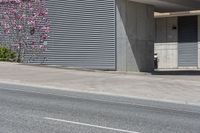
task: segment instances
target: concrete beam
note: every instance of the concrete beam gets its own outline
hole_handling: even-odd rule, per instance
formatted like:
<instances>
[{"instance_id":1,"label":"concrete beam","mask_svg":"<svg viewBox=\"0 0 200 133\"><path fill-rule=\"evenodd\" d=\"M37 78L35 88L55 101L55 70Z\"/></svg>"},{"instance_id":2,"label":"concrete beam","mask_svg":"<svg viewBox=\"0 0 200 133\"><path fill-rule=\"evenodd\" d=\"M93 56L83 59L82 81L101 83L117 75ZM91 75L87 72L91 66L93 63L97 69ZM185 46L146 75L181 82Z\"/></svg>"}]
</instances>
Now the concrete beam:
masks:
<instances>
[{"instance_id":1,"label":"concrete beam","mask_svg":"<svg viewBox=\"0 0 200 133\"><path fill-rule=\"evenodd\" d=\"M170 12L181 11L196 10L200 9L200 0L131 0L133 1L146 4L153 5L155 7L155 11L160 12Z\"/></svg>"}]
</instances>

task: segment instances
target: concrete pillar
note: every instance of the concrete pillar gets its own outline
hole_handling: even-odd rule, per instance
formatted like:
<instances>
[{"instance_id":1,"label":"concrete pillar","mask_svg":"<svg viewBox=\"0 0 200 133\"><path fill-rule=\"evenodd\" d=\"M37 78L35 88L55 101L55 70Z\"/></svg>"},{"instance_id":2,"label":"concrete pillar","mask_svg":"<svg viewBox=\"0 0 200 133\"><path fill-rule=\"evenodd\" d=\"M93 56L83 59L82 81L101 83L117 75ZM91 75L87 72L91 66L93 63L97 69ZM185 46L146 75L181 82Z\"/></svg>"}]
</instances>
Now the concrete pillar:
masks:
<instances>
[{"instance_id":1,"label":"concrete pillar","mask_svg":"<svg viewBox=\"0 0 200 133\"><path fill-rule=\"evenodd\" d=\"M128 0L116 0L116 6L117 15L116 13L117 23L116 21L117 29L117 70L120 71L141 71L148 72L153 71L153 67L154 47L154 18L153 13L154 15L154 9L152 6L133 2Z\"/></svg>"}]
</instances>

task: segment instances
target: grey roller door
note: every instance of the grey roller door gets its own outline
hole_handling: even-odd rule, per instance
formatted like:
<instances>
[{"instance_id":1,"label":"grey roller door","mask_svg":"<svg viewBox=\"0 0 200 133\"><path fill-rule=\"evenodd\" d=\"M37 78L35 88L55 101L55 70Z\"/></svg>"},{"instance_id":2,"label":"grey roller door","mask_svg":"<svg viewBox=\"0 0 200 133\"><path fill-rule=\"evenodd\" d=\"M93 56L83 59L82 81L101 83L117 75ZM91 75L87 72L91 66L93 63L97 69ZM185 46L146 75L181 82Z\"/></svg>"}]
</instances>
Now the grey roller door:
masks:
<instances>
[{"instance_id":1,"label":"grey roller door","mask_svg":"<svg viewBox=\"0 0 200 133\"><path fill-rule=\"evenodd\" d=\"M189 16L185 17L179 17L178 20L178 42L179 40L178 49L178 66L181 67L197 67L198 65L198 36L197 16Z\"/></svg>"},{"instance_id":2,"label":"grey roller door","mask_svg":"<svg viewBox=\"0 0 200 133\"><path fill-rule=\"evenodd\" d=\"M179 43L178 50L178 63L179 67L197 67L198 65L198 44L196 43Z\"/></svg>"},{"instance_id":3,"label":"grey roller door","mask_svg":"<svg viewBox=\"0 0 200 133\"><path fill-rule=\"evenodd\" d=\"M51 36L48 42L48 50L44 53L47 59L43 64L54 65L60 65L70 67L76 67L98 69L108 69L115 70L116 63L115 60L115 0L47 0L47 5L49 12L49 17L51 21ZM36 58L29 63L42 63L42 58Z\"/></svg>"}]
</instances>

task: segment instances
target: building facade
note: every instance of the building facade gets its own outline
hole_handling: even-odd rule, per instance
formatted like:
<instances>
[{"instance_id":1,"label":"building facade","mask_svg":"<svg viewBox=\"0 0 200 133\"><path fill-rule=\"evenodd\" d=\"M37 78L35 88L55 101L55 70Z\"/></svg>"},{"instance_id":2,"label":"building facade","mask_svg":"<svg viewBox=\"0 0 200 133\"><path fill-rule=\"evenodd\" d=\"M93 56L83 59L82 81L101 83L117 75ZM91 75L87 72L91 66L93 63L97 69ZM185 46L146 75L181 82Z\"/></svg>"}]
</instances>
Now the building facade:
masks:
<instances>
[{"instance_id":1,"label":"building facade","mask_svg":"<svg viewBox=\"0 0 200 133\"><path fill-rule=\"evenodd\" d=\"M182 12L174 14L170 15L158 16L155 20L156 30L155 51L158 57L158 69L199 69L200 67L200 42L199 44L200 38L200 16L199 12L197 13L187 13Z\"/></svg>"},{"instance_id":2,"label":"building facade","mask_svg":"<svg viewBox=\"0 0 200 133\"><path fill-rule=\"evenodd\" d=\"M154 53L155 31L155 25L154 12L164 12L185 11L199 8L200 2L195 0L175 0L171 1L167 0L93 0L46 0L46 5L49 11L49 18L51 22L51 30L50 37L46 43L48 50L43 55L30 60L27 55L23 63L52 65L77 68L98 69L105 70L128 71L135 71L150 72L154 70ZM171 24L177 20L171 20ZM156 40L160 40L159 36ZM174 37L171 38L176 41Z\"/></svg>"},{"instance_id":3,"label":"building facade","mask_svg":"<svg viewBox=\"0 0 200 133\"><path fill-rule=\"evenodd\" d=\"M62 0L58 2L54 0L47 0L46 5L49 10L49 16L51 23L51 32L49 40L47 42L48 50L43 54L45 55L28 62L35 64L41 63L49 65L54 65L79 68L100 69L107 70L130 71L153 71L154 37L154 6L135 2L128 0L82 0L84 1L76 0ZM45 62L43 57L47 57Z\"/></svg>"}]
</instances>

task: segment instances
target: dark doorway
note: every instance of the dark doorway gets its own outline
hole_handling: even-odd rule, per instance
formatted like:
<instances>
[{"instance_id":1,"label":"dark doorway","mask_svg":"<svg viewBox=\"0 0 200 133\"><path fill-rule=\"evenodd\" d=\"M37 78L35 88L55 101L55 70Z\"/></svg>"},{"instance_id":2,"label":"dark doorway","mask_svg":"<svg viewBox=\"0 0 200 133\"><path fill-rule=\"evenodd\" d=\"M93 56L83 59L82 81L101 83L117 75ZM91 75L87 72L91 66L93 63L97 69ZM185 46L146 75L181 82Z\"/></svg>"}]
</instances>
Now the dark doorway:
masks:
<instances>
[{"instance_id":1,"label":"dark doorway","mask_svg":"<svg viewBox=\"0 0 200 133\"><path fill-rule=\"evenodd\" d=\"M181 67L197 67L198 65L198 29L198 17L196 16L186 16L182 17L179 17L178 20L178 66Z\"/></svg>"},{"instance_id":2,"label":"dark doorway","mask_svg":"<svg viewBox=\"0 0 200 133\"><path fill-rule=\"evenodd\" d=\"M178 40L181 44L182 41L183 43L188 42L198 42L198 20L197 16L187 16L185 17L179 17L178 20Z\"/></svg>"}]
</instances>

